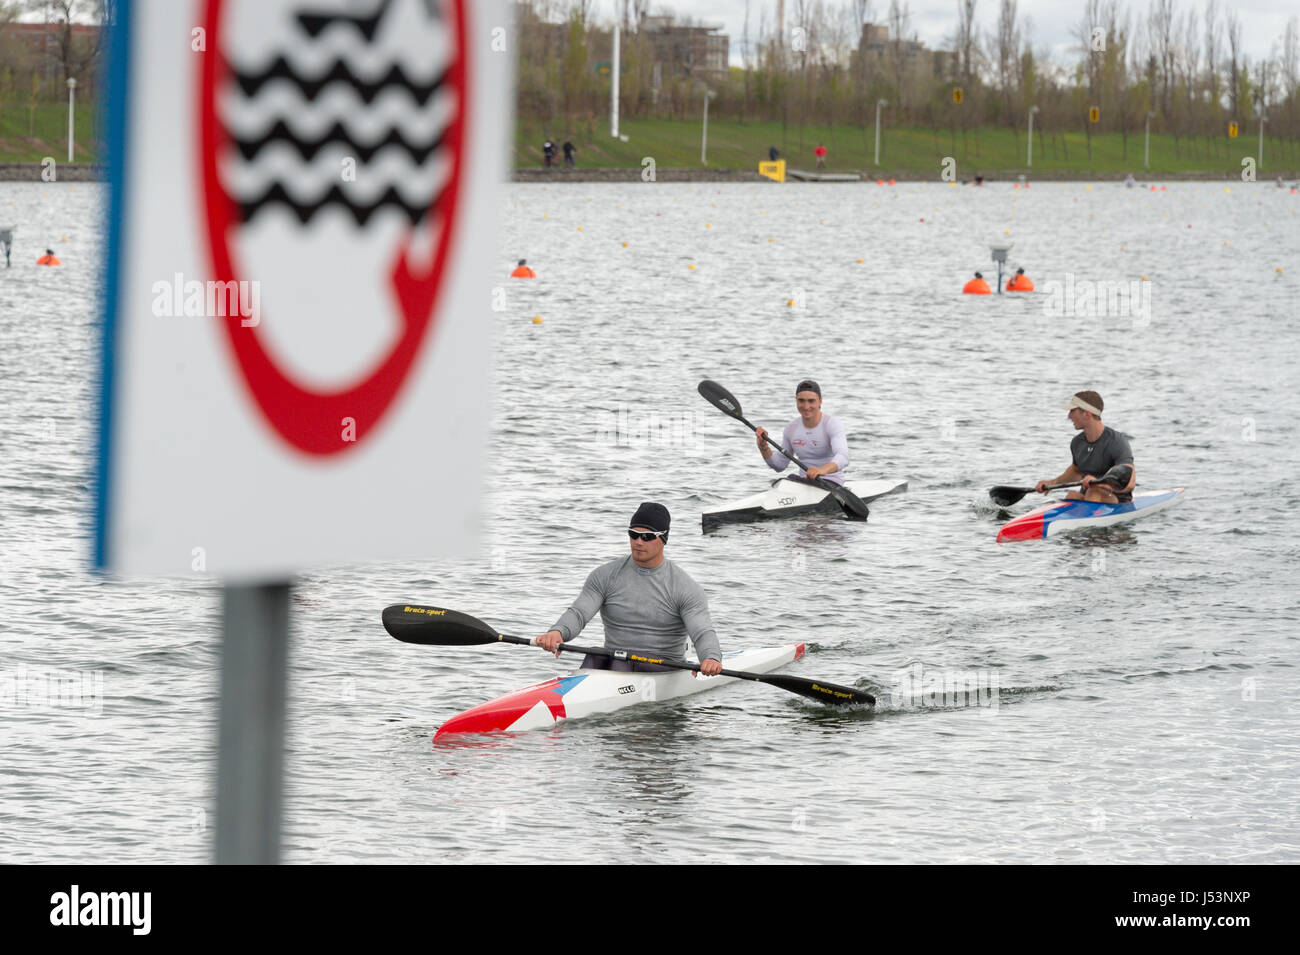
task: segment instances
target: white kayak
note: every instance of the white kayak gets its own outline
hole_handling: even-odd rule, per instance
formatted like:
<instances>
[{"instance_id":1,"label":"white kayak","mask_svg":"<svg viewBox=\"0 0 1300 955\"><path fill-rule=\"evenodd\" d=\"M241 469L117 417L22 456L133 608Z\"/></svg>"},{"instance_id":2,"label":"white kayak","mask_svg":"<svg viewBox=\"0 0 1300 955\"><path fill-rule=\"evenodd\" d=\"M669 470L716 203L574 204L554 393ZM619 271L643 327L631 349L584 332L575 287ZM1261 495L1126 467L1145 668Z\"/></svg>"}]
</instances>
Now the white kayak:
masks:
<instances>
[{"instance_id":1,"label":"white kayak","mask_svg":"<svg viewBox=\"0 0 1300 955\"><path fill-rule=\"evenodd\" d=\"M1132 494L1132 501L1122 504L1109 504L1076 500L1057 501L1010 520L998 531L997 542L1038 539L1065 532L1114 525L1151 515L1179 501L1184 495L1184 488L1173 488Z\"/></svg>"},{"instance_id":2,"label":"white kayak","mask_svg":"<svg viewBox=\"0 0 1300 955\"><path fill-rule=\"evenodd\" d=\"M635 705L665 701L699 693L736 682L736 678L696 676L693 671L629 672L589 669L553 679L510 693L461 713L446 721L435 734L435 740L451 735L505 731L523 731L552 726L561 721L621 710ZM803 642L723 654L723 663L728 669L762 673L770 672L801 657L806 650Z\"/></svg>"},{"instance_id":3,"label":"white kayak","mask_svg":"<svg viewBox=\"0 0 1300 955\"><path fill-rule=\"evenodd\" d=\"M844 510L829 491L801 480L780 477L767 490L740 500L702 511L702 525L705 532L727 523L742 523L819 514L841 514ZM846 487L866 503L887 495L906 491L907 481L894 479L875 480L846 482Z\"/></svg>"}]
</instances>

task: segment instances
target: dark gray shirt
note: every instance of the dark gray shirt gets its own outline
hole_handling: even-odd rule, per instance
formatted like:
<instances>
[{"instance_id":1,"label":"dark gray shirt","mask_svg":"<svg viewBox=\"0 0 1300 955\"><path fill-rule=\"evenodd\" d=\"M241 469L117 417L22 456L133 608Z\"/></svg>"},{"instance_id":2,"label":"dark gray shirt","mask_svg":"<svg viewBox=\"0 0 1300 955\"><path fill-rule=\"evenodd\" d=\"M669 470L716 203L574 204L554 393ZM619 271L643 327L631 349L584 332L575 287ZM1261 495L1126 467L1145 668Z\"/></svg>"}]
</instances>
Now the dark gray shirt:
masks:
<instances>
[{"instance_id":1,"label":"dark gray shirt","mask_svg":"<svg viewBox=\"0 0 1300 955\"><path fill-rule=\"evenodd\" d=\"M704 590L684 571L665 558L659 566L651 569L640 568L629 555L598 567L589 575L578 598L554 625L566 642L574 640L596 613L600 613L605 633L605 646L613 649L640 650L665 657L682 658L689 637L700 660L711 659L721 661L721 650L711 619Z\"/></svg>"},{"instance_id":2,"label":"dark gray shirt","mask_svg":"<svg viewBox=\"0 0 1300 955\"><path fill-rule=\"evenodd\" d=\"M1073 463L1085 476L1099 477L1118 464L1133 464L1133 456L1129 441L1127 436L1107 426L1095 442L1088 442L1085 434L1081 431L1071 440L1071 451ZM1116 492L1121 501L1131 500L1131 494Z\"/></svg>"}]
</instances>

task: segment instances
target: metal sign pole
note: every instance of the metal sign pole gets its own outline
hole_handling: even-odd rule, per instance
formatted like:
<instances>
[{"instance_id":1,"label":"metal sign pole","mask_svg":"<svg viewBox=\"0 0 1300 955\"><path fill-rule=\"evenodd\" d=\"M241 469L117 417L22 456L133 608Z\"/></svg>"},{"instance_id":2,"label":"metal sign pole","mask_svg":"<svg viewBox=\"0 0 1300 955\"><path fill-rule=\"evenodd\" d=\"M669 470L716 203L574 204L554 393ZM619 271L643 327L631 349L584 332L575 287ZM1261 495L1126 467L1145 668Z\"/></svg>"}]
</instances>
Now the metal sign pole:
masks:
<instances>
[{"instance_id":1,"label":"metal sign pole","mask_svg":"<svg viewBox=\"0 0 1300 955\"><path fill-rule=\"evenodd\" d=\"M288 615L290 583L225 586L223 602L223 634L215 852L217 864L275 864L279 862L283 775L283 759L288 646Z\"/></svg>"}]
</instances>

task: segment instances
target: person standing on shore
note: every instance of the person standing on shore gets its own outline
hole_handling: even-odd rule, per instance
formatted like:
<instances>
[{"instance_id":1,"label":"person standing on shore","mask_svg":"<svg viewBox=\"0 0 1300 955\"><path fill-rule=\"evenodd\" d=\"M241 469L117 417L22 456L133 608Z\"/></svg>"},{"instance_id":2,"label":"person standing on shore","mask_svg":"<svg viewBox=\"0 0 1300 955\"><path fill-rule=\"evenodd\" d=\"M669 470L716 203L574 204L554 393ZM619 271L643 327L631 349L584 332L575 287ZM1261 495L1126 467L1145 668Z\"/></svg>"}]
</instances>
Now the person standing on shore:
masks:
<instances>
[{"instance_id":1,"label":"person standing on shore","mask_svg":"<svg viewBox=\"0 0 1300 955\"><path fill-rule=\"evenodd\" d=\"M817 168L821 169L825 168L825 161L827 152L826 147L821 143L818 144L814 151L816 158L816 164Z\"/></svg>"},{"instance_id":2,"label":"person standing on shore","mask_svg":"<svg viewBox=\"0 0 1300 955\"><path fill-rule=\"evenodd\" d=\"M571 141L571 138L566 138L562 148L564 153L564 163L567 168L575 168L574 154L576 150Z\"/></svg>"}]
</instances>

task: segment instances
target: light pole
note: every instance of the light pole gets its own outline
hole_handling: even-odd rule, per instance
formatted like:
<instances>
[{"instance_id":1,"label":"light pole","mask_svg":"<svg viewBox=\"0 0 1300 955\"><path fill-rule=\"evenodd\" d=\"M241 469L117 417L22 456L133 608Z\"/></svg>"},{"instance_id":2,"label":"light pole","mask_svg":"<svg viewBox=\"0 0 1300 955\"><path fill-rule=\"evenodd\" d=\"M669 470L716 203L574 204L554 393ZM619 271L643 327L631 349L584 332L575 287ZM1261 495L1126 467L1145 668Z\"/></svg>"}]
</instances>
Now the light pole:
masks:
<instances>
[{"instance_id":1,"label":"light pole","mask_svg":"<svg viewBox=\"0 0 1300 955\"><path fill-rule=\"evenodd\" d=\"M619 139L619 85L620 63L620 21L616 19L614 27L613 38L611 85L611 137Z\"/></svg>"},{"instance_id":2,"label":"light pole","mask_svg":"<svg viewBox=\"0 0 1300 955\"><path fill-rule=\"evenodd\" d=\"M68 162L72 164L74 155L74 122L75 100L75 90L77 82L75 78L69 77L67 80L67 86L69 94L68 133Z\"/></svg>"},{"instance_id":3,"label":"light pole","mask_svg":"<svg viewBox=\"0 0 1300 955\"><path fill-rule=\"evenodd\" d=\"M881 111L882 107L887 106L888 102L883 99L879 99L877 103L876 112L875 143L874 164L878 168L880 164L879 156L880 148L881 120Z\"/></svg>"},{"instance_id":4,"label":"light pole","mask_svg":"<svg viewBox=\"0 0 1300 955\"><path fill-rule=\"evenodd\" d=\"M1146 116L1146 125L1144 151L1144 169L1149 170L1149 149L1150 121L1156 114L1152 111L1147 111Z\"/></svg>"},{"instance_id":5,"label":"light pole","mask_svg":"<svg viewBox=\"0 0 1300 955\"><path fill-rule=\"evenodd\" d=\"M1028 116L1028 143L1027 166L1031 168L1032 164L1033 124L1034 122L1034 115L1039 111L1039 107L1035 105L1030 108Z\"/></svg>"},{"instance_id":6,"label":"light pole","mask_svg":"<svg viewBox=\"0 0 1300 955\"><path fill-rule=\"evenodd\" d=\"M708 111L709 101L717 94L705 85L704 90L705 95L704 100L703 121L701 151L701 162L702 166L707 166L706 150L707 148L707 133Z\"/></svg>"},{"instance_id":7,"label":"light pole","mask_svg":"<svg viewBox=\"0 0 1300 955\"><path fill-rule=\"evenodd\" d=\"M1263 163L1263 145L1264 125L1267 120L1261 108L1259 119L1259 137L1257 169L1262 171Z\"/></svg>"}]
</instances>

